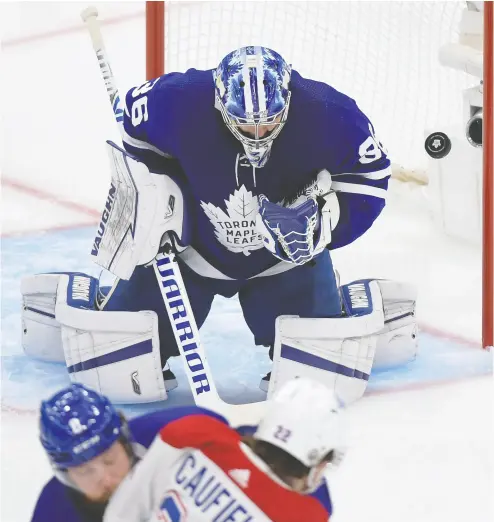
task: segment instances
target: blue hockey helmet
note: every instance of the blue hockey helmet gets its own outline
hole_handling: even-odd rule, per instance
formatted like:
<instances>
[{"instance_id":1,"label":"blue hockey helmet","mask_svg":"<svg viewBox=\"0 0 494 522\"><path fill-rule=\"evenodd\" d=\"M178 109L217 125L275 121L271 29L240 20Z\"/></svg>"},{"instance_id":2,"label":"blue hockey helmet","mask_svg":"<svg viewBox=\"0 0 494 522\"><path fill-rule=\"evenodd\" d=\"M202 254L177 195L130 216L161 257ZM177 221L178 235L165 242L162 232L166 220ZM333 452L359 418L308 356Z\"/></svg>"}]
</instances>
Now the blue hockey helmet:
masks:
<instances>
[{"instance_id":1,"label":"blue hockey helmet","mask_svg":"<svg viewBox=\"0 0 494 522\"><path fill-rule=\"evenodd\" d=\"M246 46L227 54L213 73L215 86L215 106L219 109L226 124L235 137L242 143L248 160L256 168L264 167L268 159L274 139L280 134L286 120L291 96L289 88L291 68L278 53L268 48L259 46Z\"/></svg>"},{"instance_id":2,"label":"blue hockey helmet","mask_svg":"<svg viewBox=\"0 0 494 522\"><path fill-rule=\"evenodd\" d=\"M86 463L105 451L125 433L125 427L120 416L111 403L108 398L78 383L74 383L56 394L46 401L42 401L40 409L40 440L54 468L61 470Z\"/></svg>"}]
</instances>

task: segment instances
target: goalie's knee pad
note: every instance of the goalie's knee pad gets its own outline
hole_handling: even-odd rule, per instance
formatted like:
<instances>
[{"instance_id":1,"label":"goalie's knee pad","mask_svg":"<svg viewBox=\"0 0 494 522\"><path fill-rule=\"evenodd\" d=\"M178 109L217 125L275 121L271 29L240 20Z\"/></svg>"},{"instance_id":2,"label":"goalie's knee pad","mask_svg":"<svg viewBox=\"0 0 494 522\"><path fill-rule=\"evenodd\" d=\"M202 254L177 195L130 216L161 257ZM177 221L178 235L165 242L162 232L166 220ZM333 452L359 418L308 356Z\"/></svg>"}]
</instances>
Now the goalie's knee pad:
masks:
<instances>
[{"instance_id":1,"label":"goalie's knee pad","mask_svg":"<svg viewBox=\"0 0 494 522\"><path fill-rule=\"evenodd\" d=\"M23 278L21 285L23 304L22 321L24 350L27 355L49 361L65 362L71 381L82 383L106 395L114 402L121 403L152 402L166 399L159 346L158 321L156 313L151 311L129 312L108 312L96 310L94 305L99 285L95 278L79 273L54 274L42 274Z\"/></svg>"},{"instance_id":2,"label":"goalie's knee pad","mask_svg":"<svg viewBox=\"0 0 494 522\"><path fill-rule=\"evenodd\" d=\"M269 390L269 396L287 380L301 376L313 378L333 387L340 398L346 403L354 402L364 394L373 365L377 362L383 367L405 363L414 358L417 351L417 328L415 318L415 290L410 285L383 280L360 280L341 287L341 292L344 314L341 318L306 319L292 316L282 316L277 319L273 367Z\"/></svg>"}]
</instances>

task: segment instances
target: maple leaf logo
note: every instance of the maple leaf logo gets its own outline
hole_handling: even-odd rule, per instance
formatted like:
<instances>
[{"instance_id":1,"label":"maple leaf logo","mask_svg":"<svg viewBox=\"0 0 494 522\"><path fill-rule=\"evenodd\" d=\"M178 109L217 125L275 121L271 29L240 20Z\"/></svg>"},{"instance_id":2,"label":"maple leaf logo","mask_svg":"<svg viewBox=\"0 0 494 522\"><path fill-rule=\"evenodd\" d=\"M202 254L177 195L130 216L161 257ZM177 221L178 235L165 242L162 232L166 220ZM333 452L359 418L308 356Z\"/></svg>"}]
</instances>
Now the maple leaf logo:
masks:
<instances>
[{"instance_id":1,"label":"maple leaf logo","mask_svg":"<svg viewBox=\"0 0 494 522\"><path fill-rule=\"evenodd\" d=\"M239 189L235 190L228 200L225 200L226 212L212 204L201 201L201 206L207 216L215 228L215 236L220 243L229 250L236 253L242 253L245 255L250 255L251 251L259 249L263 247L263 237L257 232L256 225L256 217L259 210L259 206L257 196L255 196L242 185Z\"/></svg>"}]
</instances>

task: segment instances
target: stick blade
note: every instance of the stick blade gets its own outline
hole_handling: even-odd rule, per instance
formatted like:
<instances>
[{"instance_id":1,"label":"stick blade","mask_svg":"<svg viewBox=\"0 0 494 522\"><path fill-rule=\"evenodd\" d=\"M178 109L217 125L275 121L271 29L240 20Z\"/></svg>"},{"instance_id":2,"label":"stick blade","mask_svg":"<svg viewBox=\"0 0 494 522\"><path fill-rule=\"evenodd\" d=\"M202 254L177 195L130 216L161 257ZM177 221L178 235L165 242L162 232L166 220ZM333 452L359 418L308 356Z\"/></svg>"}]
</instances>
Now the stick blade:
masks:
<instances>
[{"instance_id":1,"label":"stick blade","mask_svg":"<svg viewBox=\"0 0 494 522\"><path fill-rule=\"evenodd\" d=\"M259 402L235 405L233 404L223 403L216 408L216 411L225 417L233 427L237 427L243 425L257 425L266 412L267 405L267 401L261 401Z\"/></svg>"}]
</instances>

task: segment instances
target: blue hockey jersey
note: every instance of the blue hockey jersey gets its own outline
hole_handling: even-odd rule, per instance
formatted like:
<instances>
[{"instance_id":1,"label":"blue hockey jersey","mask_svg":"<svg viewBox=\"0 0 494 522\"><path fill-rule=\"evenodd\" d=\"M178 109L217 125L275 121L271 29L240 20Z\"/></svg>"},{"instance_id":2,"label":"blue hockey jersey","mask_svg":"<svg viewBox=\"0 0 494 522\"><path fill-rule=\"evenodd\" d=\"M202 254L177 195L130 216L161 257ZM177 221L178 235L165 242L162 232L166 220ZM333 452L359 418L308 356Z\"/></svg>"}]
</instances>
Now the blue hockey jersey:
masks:
<instances>
[{"instance_id":1,"label":"blue hockey jersey","mask_svg":"<svg viewBox=\"0 0 494 522\"><path fill-rule=\"evenodd\" d=\"M31 522L103 522L104 506L86 502L80 493L61 483L57 478L53 477L44 487L38 499ZM166 409L144 415L130 420L129 427L134 443L148 448L162 428L176 420L192 415L205 414L228 424L225 418L209 410L193 406ZM332 505L327 485L324 484L313 494L328 512L328 518L332 511ZM255 427L249 426L244 426L237 429L240 434L251 434L255 431Z\"/></svg>"},{"instance_id":2,"label":"blue hockey jersey","mask_svg":"<svg viewBox=\"0 0 494 522\"><path fill-rule=\"evenodd\" d=\"M191 246L200 258L212 267L211 276L216 272L233 279L244 279L258 275L279 262L263 245L263 241L256 229L255 221L258 210L258 195L263 194L271 201L286 205L294 201L316 182L318 173L325 170L332 175L332 189L337 192L340 208L340 218L333 232L330 250L350 244L367 230L383 209L390 171L390 164L383 146L375 136L372 125L353 100L324 83L306 79L296 72L292 72L290 87L292 93L287 122L274 142L269 160L262 169L254 169L245 157L242 145L226 127L220 113L214 106L215 94L212 72L191 69L184 73L170 73L131 90L126 94L124 122L124 146L131 153L146 163L152 172L163 172L166 158L175 158L181 166L182 186L186 187L189 199L188 218L192 224Z\"/></svg>"}]
</instances>

